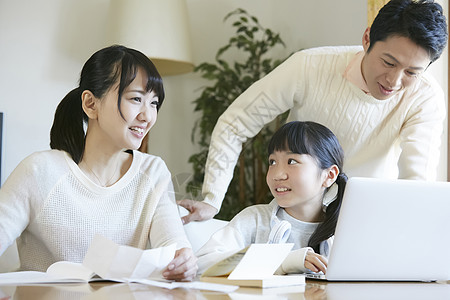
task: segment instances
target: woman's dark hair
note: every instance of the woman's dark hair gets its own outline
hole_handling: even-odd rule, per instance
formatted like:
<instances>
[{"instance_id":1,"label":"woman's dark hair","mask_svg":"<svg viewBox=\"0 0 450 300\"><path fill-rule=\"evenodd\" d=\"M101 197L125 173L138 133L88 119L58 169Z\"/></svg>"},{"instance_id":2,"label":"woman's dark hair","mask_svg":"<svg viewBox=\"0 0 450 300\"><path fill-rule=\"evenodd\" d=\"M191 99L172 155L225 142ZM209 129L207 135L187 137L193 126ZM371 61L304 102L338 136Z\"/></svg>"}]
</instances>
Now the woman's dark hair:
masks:
<instances>
[{"instance_id":1,"label":"woman's dark hair","mask_svg":"<svg viewBox=\"0 0 450 300\"><path fill-rule=\"evenodd\" d=\"M269 155L277 151L290 151L297 154L306 154L312 156L316 161L320 169L324 170L336 165L340 171L335 183L338 187L337 198L328 205L325 214L325 219L317 228L310 238L308 244L311 247L318 253L321 242L326 240L334 235L335 230L345 186L347 181L347 177L343 172L344 152L336 136L326 127L317 123L308 121L304 122L300 121L294 121L285 124L274 134L269 143L268 150Z\"/></svg>"},{"instance_id":2,"label":"woman's dark hair","mask_svg":"<svg viewBox=\"0 0 450 300\"><path fill-rule=\"evenodd\" d=\"M102 49L93 54L86 62L82 69L80 77L79 86L67 94L59 104L56 110L53 123L50 134L50 147L53 149L63 150L69 153L77 165L81 160L83 156L85 144L85 139L84 124L88 122L88 118L82 108L81 96L83 91L88 90L97 98L101 98L112 88L118 83L118 93L117 106L122 117L123 117L120 107L122 95L126 87L135 79L138 69L142 69L147 74L147 79L146 92L153 91L159 100L157 108L159 110L163 102L165 95L162 79L156 68L149 58L139 51L119 45L115 45Z\"/></svg>"},{"instance_id":3,"label":"woman's dark hair","mask_svg":"<svg viewBox=\"0 0 450 300\"><path fill-rule=\"evenodd\" d=\"M392 36L399 36L408 38L416 44L424 49L428 52L431 62L433 62L439 58L446 45L448 36L446 20L441 5L431 0L392 0L382 7L374 20L370 30L370 45L367 51L370 51L374 44L378 41L383 41Z\"/></svg>"}]
</instances>

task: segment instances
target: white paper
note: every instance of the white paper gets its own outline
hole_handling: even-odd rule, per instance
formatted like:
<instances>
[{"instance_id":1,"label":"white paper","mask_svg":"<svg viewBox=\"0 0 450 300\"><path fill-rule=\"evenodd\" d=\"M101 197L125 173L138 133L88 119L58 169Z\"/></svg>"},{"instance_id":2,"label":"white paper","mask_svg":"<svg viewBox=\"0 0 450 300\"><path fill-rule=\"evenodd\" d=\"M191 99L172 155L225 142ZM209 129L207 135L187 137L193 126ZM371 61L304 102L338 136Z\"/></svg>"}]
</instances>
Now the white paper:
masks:
<instances>
[{"instance_id":1,"label":"white paper","mask_svg":"<svg viewBox=\"0 0 450 300\"><path fill-rule=\"evenodd\" d=\"M123 245L119 245L100 235L96 235L89 248L83 261L83 265L104 279L131 278L135 278L162 277L161 273L174 258L176 250L176 244L158 248L145 250Z\"/></svg>"},{"instance_id":2,"label":"white paper","mask_svg":"<svg viewBox=\"0 0 450 300\"><path fill-rule=\"evenodd\" d=\"M146 279L136 279L129 282L131 282L143 284L165 288L169 289L180 288L194 289L203 290L215 291L219 292L228 293L234 291L239 288L239 286L220 284L209 283L197 281L187 282L177 282L161 281Z\"/></svg>"},{"instance_id":3,"label":"white paper","mask_svg":"<svg viewBox=\"0 0 450 300\"><path fill-rule=\"evenodd\" d=\"M228 277L230 279L264 279L272 276L287 256L294 245L290 242L285 244L251 244L244 256Z\"/></svg>"},{"instance_id":4,"label":"white paper","mask_svg":"<svg viewBox=\"0 0 450 300\"><path fill-rule=\"evenodd\" d=\"M174 258L176 250L176 245L174 244L167 247L155 249L147 250L143 251L141 258L135 269L129 278L162 278L161 273Z\"/></svg>"}]
</instances>

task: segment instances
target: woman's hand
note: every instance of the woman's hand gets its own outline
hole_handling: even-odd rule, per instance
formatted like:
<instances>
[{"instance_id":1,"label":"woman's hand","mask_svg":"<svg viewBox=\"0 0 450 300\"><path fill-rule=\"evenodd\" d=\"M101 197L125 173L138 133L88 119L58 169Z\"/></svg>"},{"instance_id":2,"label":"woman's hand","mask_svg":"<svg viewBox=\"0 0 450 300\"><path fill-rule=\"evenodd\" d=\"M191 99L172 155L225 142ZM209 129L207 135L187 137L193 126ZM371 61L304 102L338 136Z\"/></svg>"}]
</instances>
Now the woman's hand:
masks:
<instances>
[{"instance_id":1,"label":"woman's hand","mask_svg":"<svg viewBox=\"0 0 450 300\"><path fill-rule=\"evenodd\" d=\"M168 264L167 268L163 271L163 275L165 279L171 280L182 281L190 281L194 279L196 275L198 269L197 262L197 258L194 254L191 248L182 248L176 251L174 259Z\"/></svg>"},{"instance_id":2,"label":"woman's hand","mask_svg":"<svg viewBox=\"0 0 450 300\"><path fill-rule=\"evenodd\" d=\"M312 250L308 250L306 255L304 264L305 268L306 268L314 272L318 272L322 271L325 275L326 273L327 267L327 263L328 263L327 259L321 255L316 253Z\"/></svg>"}]
</instances>

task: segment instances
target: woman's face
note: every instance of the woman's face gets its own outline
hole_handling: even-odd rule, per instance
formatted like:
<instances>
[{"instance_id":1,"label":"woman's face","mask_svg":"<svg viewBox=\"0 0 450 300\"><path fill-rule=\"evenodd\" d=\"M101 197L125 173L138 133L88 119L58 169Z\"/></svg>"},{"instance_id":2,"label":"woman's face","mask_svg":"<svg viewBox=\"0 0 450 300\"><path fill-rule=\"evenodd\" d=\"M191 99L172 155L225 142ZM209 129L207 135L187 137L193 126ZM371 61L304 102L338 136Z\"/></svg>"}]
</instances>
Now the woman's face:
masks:
<instances>
[{"instance_id":1,"label":"woman's face","mask_svg":"<svg viewBox=\"0 0 450 300\"><path fill-rule=\"evenodd\" d=\"M312 221L305 219L313 216L317 216L322 209L322 200L325 189L324 182L326 178L326 171L320 169L312 156L305 154L298 154L287 151L276 151L269 156L269 166L266 179L268 185L279 206L284 208L292 216L304 221Z\"/></svg>"},{"instance_id":2,"label":"woman's face","mask_svg":"<svg viewBox=\"0 0 450 300\"><path fill-rule=\"evenodd\" d=\"M120 114L117 104L118 93L117 89L117 85L109 91L101 101L98 117L98 123L100 128L114 145L121 149L138 149L141 145L143 139L157 120L157 112L158 98L153 91L146 92L147 78L144 71L139 69L135 78L128 87L124 90L121 101L121 107L122 117Z\"/></svg>"}]
</instances>

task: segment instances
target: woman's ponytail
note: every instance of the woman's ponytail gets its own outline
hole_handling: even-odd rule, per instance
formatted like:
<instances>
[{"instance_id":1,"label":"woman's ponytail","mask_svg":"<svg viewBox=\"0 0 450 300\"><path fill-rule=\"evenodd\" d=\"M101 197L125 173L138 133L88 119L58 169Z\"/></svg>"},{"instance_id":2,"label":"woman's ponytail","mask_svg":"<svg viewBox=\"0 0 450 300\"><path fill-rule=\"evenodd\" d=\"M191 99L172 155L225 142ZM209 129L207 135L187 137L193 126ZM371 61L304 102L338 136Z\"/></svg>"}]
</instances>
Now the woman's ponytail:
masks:
<instances>
[{"instance_id":1,"label":"woman's ponytail","mask_svg":"<svg viewBox=\"0 0 450 300\"><path fill-rule=\"evenodd\" d=\"M73 160L78 164L80 162L84 152L85 141L84 122L87 119L82 108L81 93L81 88L76 88L66 95L59 104L56 110L52 127L50 133L50 148L55 149L62 150L67 152L71 155Z\"/></svg>"}]
</instances>

